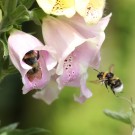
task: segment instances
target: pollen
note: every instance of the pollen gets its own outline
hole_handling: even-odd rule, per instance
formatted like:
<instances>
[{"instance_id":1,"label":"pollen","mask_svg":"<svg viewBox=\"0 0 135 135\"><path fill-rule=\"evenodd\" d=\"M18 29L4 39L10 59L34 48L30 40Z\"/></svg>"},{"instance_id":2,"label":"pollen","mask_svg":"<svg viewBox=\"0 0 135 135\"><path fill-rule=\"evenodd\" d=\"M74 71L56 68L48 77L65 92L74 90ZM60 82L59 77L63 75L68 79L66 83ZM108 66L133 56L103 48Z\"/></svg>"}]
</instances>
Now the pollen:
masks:
<instances>
[{"instance_id":1,"label":"pollen","mask_svg":"<svg viewBox=\"0 0 135 135\"><path fill-rule=\"evenodd\" d=\"M64 10L69 8L73 6L74 5L74 1L72 0L66 1L68 0L56 0L56 2L52 10L52 13L55 13L64 12Z\"/></svg>"},{"instance_id":2,"label":"pollen","mask_svg":"<svg viewBox=\"0 0 135 135\"><path fill-rule=\"evenodd\" d=\"M84 18L86 22L93 24L97 23L101 18L103 14L103 12L105 5L105 0L90 0L90 1L87 6Z\"/></svg>"}]
</instances>

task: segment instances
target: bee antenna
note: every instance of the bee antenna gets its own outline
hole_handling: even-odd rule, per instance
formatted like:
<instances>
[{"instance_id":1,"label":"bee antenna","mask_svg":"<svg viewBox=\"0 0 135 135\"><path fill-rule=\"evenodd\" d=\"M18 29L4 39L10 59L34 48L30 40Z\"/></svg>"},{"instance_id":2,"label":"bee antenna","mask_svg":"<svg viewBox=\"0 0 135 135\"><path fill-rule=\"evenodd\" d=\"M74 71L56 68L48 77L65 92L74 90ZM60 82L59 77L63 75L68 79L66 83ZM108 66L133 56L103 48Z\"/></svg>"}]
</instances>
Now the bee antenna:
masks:
<instances>
[{"instance_id":1,"label":"bee antenna","mask_svg":"<svg viewBox=\"0 0 135 135\"><path fill-rule=\"evenodd\" d=\"M100 72L96 69L92 69L98 72L99 74Z\"/></svg>"}]
</instances>

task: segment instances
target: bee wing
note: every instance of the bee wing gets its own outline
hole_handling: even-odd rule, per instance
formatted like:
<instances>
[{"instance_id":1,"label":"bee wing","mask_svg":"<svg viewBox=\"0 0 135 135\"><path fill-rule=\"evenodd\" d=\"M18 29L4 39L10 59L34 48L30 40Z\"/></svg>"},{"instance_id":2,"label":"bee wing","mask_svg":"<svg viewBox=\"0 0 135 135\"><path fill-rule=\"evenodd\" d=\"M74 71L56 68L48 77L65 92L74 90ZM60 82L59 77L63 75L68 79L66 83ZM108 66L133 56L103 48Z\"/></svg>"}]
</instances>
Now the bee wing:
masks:
<instances>
[{"instance_id":1,"label":"bee wing","mask_svg":"<svg viewBox=\"0 0 135 135\"><path fill-rule=\"evenodd\" d=\"M109 68L109 72L113 73L114 68L114 64L111 64Z\"/></svg>"},{"instance_id":2,"label":"bee wing","mask_svg":"<svg viewBox=\"0 0 135 135\"><path fill-rule=\"evenodd\" d=\"M92 80L94 81L89 81L89 82L97 84L101 83L101 81L99 80Z\"/></svg>"},{"instance_id":3,"label":"bee wing","mask_svg":"<svg viewBox=\"0 0 135 135\"><path fill-rule=\"evenodd\" d=\"M104 83L107 79L101 79L103 80L98 80L88 81L92 83L99 84Z\"/></svg>"}]
</instances>

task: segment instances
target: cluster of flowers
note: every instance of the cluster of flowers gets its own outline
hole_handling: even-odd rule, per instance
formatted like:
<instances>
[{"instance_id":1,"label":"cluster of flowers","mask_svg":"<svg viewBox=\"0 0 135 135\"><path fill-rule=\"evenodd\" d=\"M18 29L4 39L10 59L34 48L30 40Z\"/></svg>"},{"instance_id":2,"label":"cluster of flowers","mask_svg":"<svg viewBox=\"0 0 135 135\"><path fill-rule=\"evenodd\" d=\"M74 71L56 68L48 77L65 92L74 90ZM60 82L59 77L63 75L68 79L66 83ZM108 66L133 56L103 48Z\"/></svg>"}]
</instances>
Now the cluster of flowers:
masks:
<instances>
[{"instance_id":1,"label":"cluster of flowers","mask_svg":"<svg viewBox=\"0 0 135 135\"><path fill-rule=\"evenodd\" d=\"M59 94L61 89L66 86L80 87L80 95L74 97L76 102L77 101L81 103L92 96L92 94L86 85L86 81L88 77L87 70L90 67L98 69L100 62L100 49L105 37L104 31L110 19L111 14L103 18L102 17L103 12L105 4L105 0L52 0L54 1L46 0L37 0L37 2L42 9L48 14L42 21L42 30L43 38L46 44L41 43L37 38L27 33L23 32L19 30L13 30L10 35L8 39L9 54L12 62L19 71L21 73L22 79L24 85L22 89L24 94L25 94L34 89L38 89L38 91L32 96L38 99L42 99L44 101L48 104L52 103L57 98Z\"/></svg>"}]
</instances>

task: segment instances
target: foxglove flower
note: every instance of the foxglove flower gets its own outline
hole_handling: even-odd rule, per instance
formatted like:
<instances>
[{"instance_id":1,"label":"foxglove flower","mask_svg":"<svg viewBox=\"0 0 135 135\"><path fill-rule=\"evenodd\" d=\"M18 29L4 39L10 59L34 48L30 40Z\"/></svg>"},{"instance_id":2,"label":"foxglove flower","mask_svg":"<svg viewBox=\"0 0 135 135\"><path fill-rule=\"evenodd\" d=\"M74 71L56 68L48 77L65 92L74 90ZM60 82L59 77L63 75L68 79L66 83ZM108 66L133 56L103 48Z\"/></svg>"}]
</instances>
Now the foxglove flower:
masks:
<instances>
[{"instance_id":1,"label":"foxglove flower","mask_svg":"<svg viewBox=\"0 0 135 135\"><path fill-rule=\"evenodd\" d=\"M45 47L38 39L31 35L24 32L18 30L14 30L10 35L8 39L9 54L12 62L19 71L21 73L22 79L24 85L22 89L23 90L23 94L25 94L31 90L34 89L41 89L45 87L48 83L51 75L49 71L51 71L56 64L56 61L50 54L51 49L48 49L46 45Z\"/></svg>"},{"instance_id":2,"label":"foxglove flower","mask_svg":"<svg viewBox=\"0 0 135 135\"><path fill-rule=\"evenodd\" d=\"M57 75L60 75L57 79L59 89L61 89L65 86L69 86L80 87L81 91L81 93L79 97L75 96L75 100L81 103L85 101L88 98L92 96L92 94L88 88L86 86L86 81L88 76L87 71L88 67L97 68L99 68L98 67L100 63L100 49L105 37L104 31L109 21L111 14L108 16L102 19L95 25L90 26L86 24L82 17L77 14L75 16L70 19L65 18L67 17L63 17L55 18L50 16L46 18L43 19L42 29L43 35L43 37L48 46L54 48L57 53L52 55L57 58L58 64L56 70Z\"/></svg>"},{"instance_id":3,"label":"foxglove flower","mask_svg":"<svg viewBox=\"0 0 135 135\"><path fill-rule=\"evenodd\" d=\"M67 17L72 17L76 12L82 16L85 20L87 23L94 24L98 22L101 18L102 17L105 5L105 0L52 0L54 1L46 0L36 0L38 4L47 14L51 14L59 16L61 15L65 15Z\"/></svg>"}]
</instances>

